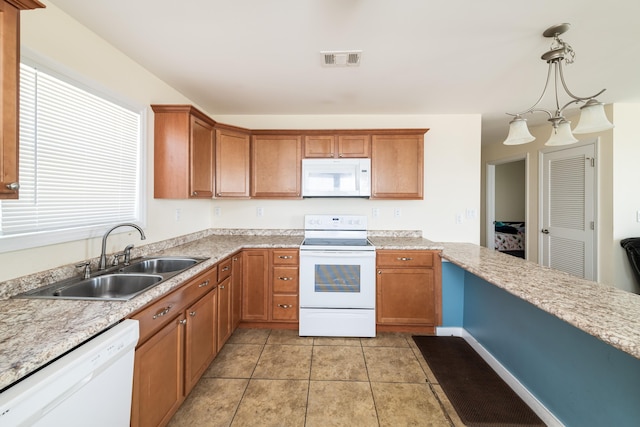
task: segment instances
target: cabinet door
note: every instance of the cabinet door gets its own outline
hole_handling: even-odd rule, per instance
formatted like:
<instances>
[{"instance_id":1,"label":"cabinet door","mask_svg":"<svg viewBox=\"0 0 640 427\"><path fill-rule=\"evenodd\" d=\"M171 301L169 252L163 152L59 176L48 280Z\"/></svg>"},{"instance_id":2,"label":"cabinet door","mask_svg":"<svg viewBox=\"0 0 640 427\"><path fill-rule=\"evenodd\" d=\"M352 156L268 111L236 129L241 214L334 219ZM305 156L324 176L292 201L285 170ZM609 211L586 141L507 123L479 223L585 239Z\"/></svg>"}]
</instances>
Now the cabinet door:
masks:
<instances>
[{"instance_id":1,"label":"cabinet door","mask_svg":"<svg viewBox=\"0 0 640 427\"><path fill-rule=\"evenodd\" d=\"M185 396L189 393L216 355L216 322L217 290L213 289L186 310L185 366L185 379L184 392Z\"/></svg>"},{"instance_id":2,"label":"cabinet door","mask_svg":"<svg viewBox=\"0 0 640 427\"><path fill-rule=\"evenodd\" d=\"M257 198L301 198L301 192L301 136L254 135L252 139L251 152L251 196Z\"/></svg>"},{"instance_id":3,"label":"cabinet door","mask_svg":"<svg viewBox=\"0 0 640 427\"><path fill-rule=\"evenodd\" d=\"M242 307L243 261L243 253L238 253L232 257L232 272L231 295L232 302L231 305L231 316L232 334L239 324L241 319Z\"/></svg>"},{"instance_id":4,"label":"cabinet door","mask_svg":"<svg viewBox=\"0 0 640 427\"><path fill-rule=\"evenodd\" d=\"M213 165L214 131L211 125L200 119L192 116L191 118L190 181L190 198L209 198L213 197Z\"/></svg>"},{"instance_id":5,"label":"cabinet door","mask_svg":"<svg viewBox=\"0 0 640 427\"><path fill-rule=\"evenodd\" d=\"M373 135L372 140L372 198L383 199L423 199L423 164L424 160L423 147L423 135Z\"/></svg>"},{"instance_id":6,"label":"cabinet door","mask_svg":"<svg viewBox=\"0 0 640 427\"><path fill-rule=\"evenodd\" d=\"M9 188L14 184L18 185L18 160L19 154L18 131L18 101L19 79L18 65L19 51L19 10L3 1L0 4L0 95L2 102L0 125L0 199L18 199L18 190Z\"/></svg>"},{"instance_id":7,"label":"cabinet door","mask_svg":"<svg viewBox=\"0 0 640 427\"><path fill-rule=\"evenodd\" d=\"M436 299L434 273L433 269L421 268L390 268L386 269L378 269L377 280L377 321L381 324L403 324L426 325L436 325L437 320L436 311Z\"/></svg>"},{"instance_id":8,"label":"cabinet door","mask_svg":"<svg viewBox=\"0 0 640 427\"><path fill-rule=\"evenodd\" d=\"M216 192L216 197L233 198L248 198L250 194L249 188L250 138L248 134L222 129L216 129L216 149L215 172L216 178L215 182Z\"/></svg>"},{"instance_id":9,"label":"cabinet door","mask_svg":"<svg viewBox=\"0 0 640 427\"><path fill-rule=\"evenodd\" d=\"M269 261L268 250L248 250L244 252L243 266L242 311L242 320L249 321L268 321L269 315L268 309L269 305Z\"/></svg>"},{"instance_id":10,"label":"cabinet door","mask_svg":"<svg viewBox=\"0 0 640 427\"><path fill-rule=\"evenodd\" d=\"M135 354L133 388L131 423L131 427L155 427L159 425L165 425L178 408L183 400L183 342L184 326L180 323L184 320L184 316L179 316L169 323L144 344L137 348Z\"/></svg>"},{"instance_id":11,"label":"cabinet door","mask_svg":"<svg viewBox=\"0 0 640 427\"><path fill-rule=\"evenodd\" d=\"M335 149L335 137L332 135L319 135L315 136L304 136L304 158L332 158L336 156Z\"/></svg>"},{"instance_id":12,"label":"cabinet door","mask_svg":"<svg viewBox=\"0 0 640 427\"><path fill-rule=\"evenodd\" d=\"M370 135L338 135L338 149L337 147L338 157L345 158L369 158L370 154L371 140Z\"/></svg>"},{"instance_id":13,"label":"cabinet door","mask_svg":"<svg viewBox=\"0 0 640 427\"><path fill-rule=\"evenodd\" d=\"M231 277L227 277L225 280L218 284L218 302L217 325L217 348L221 349L230 336L232 331L231 304L232 281Z\"/></svg>"}]
</instances>

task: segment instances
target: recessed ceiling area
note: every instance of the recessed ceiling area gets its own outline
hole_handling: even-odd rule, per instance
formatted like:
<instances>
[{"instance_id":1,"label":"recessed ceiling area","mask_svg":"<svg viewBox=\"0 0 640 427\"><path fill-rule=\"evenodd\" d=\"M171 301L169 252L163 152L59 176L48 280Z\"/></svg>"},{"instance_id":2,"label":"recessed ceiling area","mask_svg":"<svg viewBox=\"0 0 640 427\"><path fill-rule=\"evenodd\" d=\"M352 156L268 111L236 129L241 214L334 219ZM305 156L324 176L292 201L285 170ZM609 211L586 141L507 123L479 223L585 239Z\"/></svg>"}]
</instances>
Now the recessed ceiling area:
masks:
<instances>
[{"instance_id":1,"label":"recessed ceiling area","mask_svg":"<svg viewBox=\"0 0 640 427\"><path fill-rule=\"evenodd\" d=\"M44 0L46 4L58 7L198 104L211 115L330 114L482 114L482 143L503 141L511 118L504 113L525 110L539 96L545 81L547 65L539 56L549 49L549 40L541 35L548 26L568 21L572 29L562 37L576 50L575 63L566 69L566 79L575 94L588 94L605 87L607 91L597 98L602 102L640 102L640 24L640 3L636 0L616 0L586 3L580 0L514 2L506 0L429 2L422 0L237 0L184 0L176 3L165 0ZM321 64L320 52L355 48L363 52L359 65L329 68ZM531 125L546 118L529 116Z\"/></svg>"}]
</instances>

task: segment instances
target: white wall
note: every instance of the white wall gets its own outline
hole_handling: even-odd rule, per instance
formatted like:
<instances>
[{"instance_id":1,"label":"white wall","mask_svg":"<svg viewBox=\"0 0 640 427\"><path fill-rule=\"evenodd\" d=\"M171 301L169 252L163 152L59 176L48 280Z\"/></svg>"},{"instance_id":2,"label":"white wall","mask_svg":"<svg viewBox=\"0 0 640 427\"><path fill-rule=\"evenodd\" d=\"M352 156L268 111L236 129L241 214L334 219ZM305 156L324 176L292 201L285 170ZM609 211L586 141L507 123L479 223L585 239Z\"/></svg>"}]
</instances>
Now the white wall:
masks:
<instances>
[{"instance_id":1,"label":"white wall","mask_svg":"<svg viewBox=\"0 0 640 427\"><path fill-rule=\"evenodd\" d=\"M158 200L153 199L153 114L148 105L156 103L193 103L188 99L54 6L47 2L47 8L22 13L22 45L32 54L62 67L79 79L93 82L116 96L126 96L131 102L146 108L148 116L146 143L147 214L145 232L149 243L213 227L254 228L301 228L304 213L337 212L371 214L371 207L380 207L381 217L371 220L370 229L422 230L425 237L438 241L462 241L479 243L479 214L456 225L456 216L465 214L467 209L480 211L480 115L448 115L324 116L217 116L211 111L207 112L217 121L256 129L279 128L393 128L408 127L431 128L425 137L425 199L421 201L397 201L343 200L330 204L321 200L278 201ZM0 254L0 282L13 278L99 256L101 235L91 239L44 247ZM121 250L128 243L141 244L136 232L129 232L110 237L107 252ZM255 206L265 207L265 216L259 219L255 216ZM402 217L394 219L391 210L396 207L402 208ZM222 216L215 218L213 209L216 205L222 208ZM175 221L175 209L181 209L181 221Z\"/></svg>"},{"instance_id":2,"label":"white wall","mask_svg":"<svg viewBox=\"0 0 640 427\"><path fill-rule=\"evenodd\" d=\"M521 160L512 162L501 164L495 166L495 219L501 221L526 221L526 209L525 196L526 192L525 181L525 160Z\"/></svg>"},{"instance_id":3,"label":"white wall","mask_svg":"<svg viewBox=\"0 0 640 427\"><path fill-rule=\"evenodd\" d=\"M355 115L331 116L213 116L217 121L255 129L336 129L381 128L430 128L425 137L425 164L424 200L416 201L382 201L355 199L310 199L287 201L245 200L215 200L214 205L221 208L222 215L213 219L214 227L243 228L303 228L303 214L330 213L364 214L369 216L369 228L379 230L422 230L423 236L435 241L461 241L479 244L480 172L480 115L396 115L374 116ZM466 209L474 209L478 214L473 218L466 218ZM256 217L256 207L264 207L264 217ZM399 219L393 216L393 208L400 208L402 213ZM371 212L374 207L380 209L380 216L374 219ZM464 221L460 224L455 223L457 214L464 216Z\"/></svg>"},{"instance_id":4,"label":"white wall","mask_svg":"<svg viewBox=\"0 0 640 427\"><path fill-rule=\"evenodd\" d=\"M613 255L613 268L616 286L639 293L640 288L634 280L631 268L625 252L620 245L620 240L630 237L640 237L640 223L636 215L640 210L640 181L639 177L640 145L640 140L637 129L638 117L640 117L640 104L614 104L614 122L616 126L613 131L614 137L613 170L613 238L611 251Z\"/></svg>"}]
</instances>

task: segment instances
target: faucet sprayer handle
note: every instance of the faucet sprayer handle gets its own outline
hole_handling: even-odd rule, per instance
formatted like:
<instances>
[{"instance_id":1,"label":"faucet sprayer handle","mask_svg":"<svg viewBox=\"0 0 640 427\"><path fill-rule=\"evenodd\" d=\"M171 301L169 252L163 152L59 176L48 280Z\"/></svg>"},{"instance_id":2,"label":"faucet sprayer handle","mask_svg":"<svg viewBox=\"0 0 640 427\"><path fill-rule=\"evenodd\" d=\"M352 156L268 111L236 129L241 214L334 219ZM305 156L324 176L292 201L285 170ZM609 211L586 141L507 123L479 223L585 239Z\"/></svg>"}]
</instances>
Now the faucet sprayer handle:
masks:
<instances>
[{"instance_id":1,"label":"faucet sprayer handle","mask_svg":"<svg viewBox=\"0 0 640 427\"><path fill-rule=\"evenodd\" d=\"M82 275L83 279L88 279L90 278L91 270L91 265L89 261L85 261L74 266L77 268L84 268Z\"/></svg>"},{"instance_id":2,"label":"faucet sprayer handle","mask_svg":"<svg viewBox=\"0 0 640 427\"><path fill-rule=\"evenodd\" d=\"M126 246L123 252L124 256L124 264L125 266L130 264L131 254L131 249L133 249L134 245L132 244L130 244Z\"/></svg>"}]
</instances>

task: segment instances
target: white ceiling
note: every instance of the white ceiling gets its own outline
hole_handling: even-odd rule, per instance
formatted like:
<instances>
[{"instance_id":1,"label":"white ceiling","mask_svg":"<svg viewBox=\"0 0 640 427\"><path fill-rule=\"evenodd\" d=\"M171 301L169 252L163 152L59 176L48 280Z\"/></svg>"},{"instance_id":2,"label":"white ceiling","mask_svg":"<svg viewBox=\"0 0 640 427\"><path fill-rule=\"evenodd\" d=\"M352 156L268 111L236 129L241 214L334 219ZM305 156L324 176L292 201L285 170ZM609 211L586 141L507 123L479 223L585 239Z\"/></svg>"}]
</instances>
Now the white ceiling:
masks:
<instances>
[{"instance_id":1,"label":"white ceiling","mask_svg":"<svg viewBox=\"0 0 640 427\"><path fill-rule=\"evenodd\" d=\"M212 114L330 114L482 114L483 144L505 138L509 119L505 112L517 112L532 106L543 88L547 65L539 56L549 49L551 41L540 34L549 26L564 22L572 23L571 30L562 37L576 51L576 61L565 70L568 87L578 96L589 96L606 87L600 102L640 102L640 0L538 0L532 1L496 0L179 0L50 0L56 5ZM321 67L320 51L354 49L363 51L360 67L336 68ZM529 115L530 122L546 120L546 114ZM553 107L550 97L543 106Z\"/></svg>"}]
</instances>

